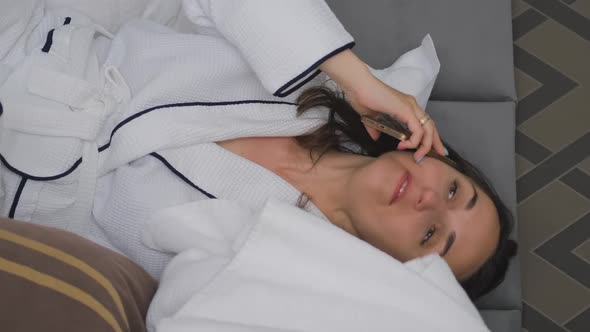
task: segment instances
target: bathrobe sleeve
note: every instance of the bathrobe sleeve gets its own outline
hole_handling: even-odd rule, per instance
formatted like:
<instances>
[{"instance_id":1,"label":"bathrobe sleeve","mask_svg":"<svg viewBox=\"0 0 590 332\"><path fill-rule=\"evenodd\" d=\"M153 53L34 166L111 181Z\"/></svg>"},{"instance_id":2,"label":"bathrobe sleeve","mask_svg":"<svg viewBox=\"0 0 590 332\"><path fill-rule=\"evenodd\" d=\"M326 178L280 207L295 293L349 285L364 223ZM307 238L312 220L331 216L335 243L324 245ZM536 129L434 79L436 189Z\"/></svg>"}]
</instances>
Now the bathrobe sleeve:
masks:
<instances>
[{"instance_id":1,"label":"bathrobe sleeve","mask_svg":"<svg viewBox=\"0 0 590 332\"><path fill-rule=\"evenodd\" d=\"M183 0L183 9L189 20L199 26L216 29L221 35L236 47L255 72L266 89L278 97L286 97L319 74L318 66L332 56L354 46L353 38L345 29L324 1L313 0Z\"/></svg>"}]
</instances>

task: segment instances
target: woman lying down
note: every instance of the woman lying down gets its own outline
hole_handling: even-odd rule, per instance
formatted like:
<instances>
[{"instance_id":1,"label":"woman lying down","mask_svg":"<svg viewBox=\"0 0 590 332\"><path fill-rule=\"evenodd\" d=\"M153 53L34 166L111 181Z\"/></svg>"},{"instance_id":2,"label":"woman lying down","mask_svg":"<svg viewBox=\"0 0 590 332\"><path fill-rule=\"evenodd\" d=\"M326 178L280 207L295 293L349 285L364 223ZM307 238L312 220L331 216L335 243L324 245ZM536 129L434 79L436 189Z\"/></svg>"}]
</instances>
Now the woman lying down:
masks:
<instances>
[{"instance_id":1,"label":"woman lying down","mask_svg":"<svg viewBox=\"0 0 590 332\"><path fill-rule=\"evenodd\" d=\"M511 223L507 208L477 169L441 141L434 123L413 97L426 89L425 103L436 75L431 68L437 57L428 41L404 59L429 73L432 80L415 83L414 91L397 91L352 53L353 40L323 1L242 2L186 0L182 5L183 24L156 16L157 1L151 3L142 20L133 20L119 28L111 22L94 22L81 13L39 1L19 1L2 16L0 90L1 216L65 229L122 254L141 266L161 283L148 318L153 330L180 330L191 329L245 331L295 330L386 330L393 321L410 329L435 327L455 331L484 326L471 304L457 305L466 294L472 301L493 289L503 280L510 257L515 254L517 244L508 239ZM442 261L466 292L458 292L453 283L439 284L400 264L425 256ZM406 125L408 140L398 141L361 122L361 115L373 118L380 113L394 116ZM434 61L424 61L429 48ZM328 78L337 84L322 85Z\"/></svg>"}]
</instances>

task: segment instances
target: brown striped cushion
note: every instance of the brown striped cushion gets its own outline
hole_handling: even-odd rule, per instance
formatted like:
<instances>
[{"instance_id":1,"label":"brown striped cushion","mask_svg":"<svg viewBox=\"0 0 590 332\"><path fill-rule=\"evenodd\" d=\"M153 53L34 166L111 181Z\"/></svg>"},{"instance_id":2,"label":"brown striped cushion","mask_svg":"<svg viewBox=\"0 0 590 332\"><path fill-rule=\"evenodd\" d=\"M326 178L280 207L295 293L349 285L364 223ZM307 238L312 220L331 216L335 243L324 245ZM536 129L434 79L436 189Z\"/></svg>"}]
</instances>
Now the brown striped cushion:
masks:
<instances>
[{"instance_id":1,"label":"brown striped cushion","mask_svg":"<svg viewBox=\"0 0 590 332\"><path fill-rule=\"evenodd\" d=\"M24 222L0 218L0 331L58 331L63 332L122 331L145 331L145 317L148 307L157 287L157 283L143 270L127 258L69 232Z\"/></svg>"}]
</instances>

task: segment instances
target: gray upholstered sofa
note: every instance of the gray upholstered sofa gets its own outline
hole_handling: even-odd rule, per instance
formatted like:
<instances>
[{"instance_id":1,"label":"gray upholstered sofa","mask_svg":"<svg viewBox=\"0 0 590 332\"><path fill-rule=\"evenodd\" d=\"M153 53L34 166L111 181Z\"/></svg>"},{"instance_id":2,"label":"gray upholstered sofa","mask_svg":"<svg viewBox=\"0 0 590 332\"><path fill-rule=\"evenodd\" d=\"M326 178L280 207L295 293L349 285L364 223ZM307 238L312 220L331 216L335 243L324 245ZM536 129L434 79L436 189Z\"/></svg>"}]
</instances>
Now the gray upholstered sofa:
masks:
<instances>
[{"instance_id":1,"label":"gray upholstered sofa","mask_svg":"<svg viewBox=\"0 0 590 332\"><path fill-rule=\"evenodd\" d=\"M372 0L368 1L348 0L327 0L329 5L357 42L354 51L373 68L383 68L389 66L402 53L419 45L421 39L428 33L432 36L442 66L426 110L436 120L443 139L483 170L516 217L515 154L514 150L515 126L515 104L516 98L513 67L511 21L511 4L509 0ZM501 286L475 303L489 327L494 332L520 332L521 320L521 287L518 259L513 259L506 279Z\"/></svg>"}]
</instances>

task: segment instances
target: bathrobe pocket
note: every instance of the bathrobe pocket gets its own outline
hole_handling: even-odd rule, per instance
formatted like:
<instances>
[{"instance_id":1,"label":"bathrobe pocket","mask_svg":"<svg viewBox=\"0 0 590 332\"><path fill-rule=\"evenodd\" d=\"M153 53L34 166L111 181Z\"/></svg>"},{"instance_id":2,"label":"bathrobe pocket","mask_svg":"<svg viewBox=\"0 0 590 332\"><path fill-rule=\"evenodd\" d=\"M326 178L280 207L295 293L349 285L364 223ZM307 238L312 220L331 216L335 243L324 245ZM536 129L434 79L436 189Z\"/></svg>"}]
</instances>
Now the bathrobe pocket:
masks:
<instances>
[{"instance_id":1,"label":"bathrobe pocket","mask_svg":"<svg viewBox=\"0 0 590 332\"><path fill-rule=\"evenodd\" d=\"M6 171L21 178L20 185L5 197L11 200L9 211L2 211L4 215L28 220L35 210L44 203L34 201L43 197L43 182L53 188L61 182L65 186L63 192L68 192L70 197L63 197L68 202L69 209L56 205L54 209L45 209L45 217L59 214L62 220L72 220L72 224L64 228L84 234L84 229L74 225L76 220L87 220L90 214L94 193L98 163L98 153L97 138L109 114L113 112L121 96L115 96L110 89L114 77L119 78L114 68L101 68L93 44L95 36L101 29L92 23L61 25L48 31L45 41L33 49L14 70L0 88L0 100L3 106L3 113L0 119L0 159ZM18 201L29 201L28 212L18 210ZM73 181L77 183L75 190L71 188Z\"/></svg>"}]
</instances>

